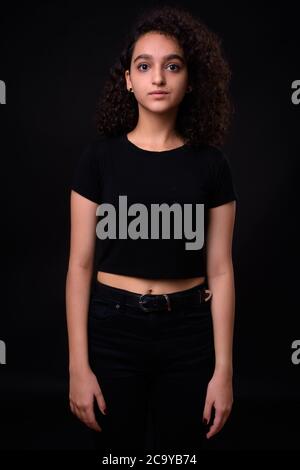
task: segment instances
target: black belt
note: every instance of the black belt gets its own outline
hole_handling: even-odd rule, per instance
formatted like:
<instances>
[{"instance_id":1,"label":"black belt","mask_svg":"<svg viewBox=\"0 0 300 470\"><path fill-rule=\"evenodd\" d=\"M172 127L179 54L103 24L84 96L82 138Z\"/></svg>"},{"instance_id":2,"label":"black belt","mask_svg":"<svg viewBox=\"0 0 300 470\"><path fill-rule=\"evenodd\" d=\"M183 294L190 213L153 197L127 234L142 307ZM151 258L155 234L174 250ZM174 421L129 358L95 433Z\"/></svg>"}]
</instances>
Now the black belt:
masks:
<instances>
[{"instance_id":1,"label":"black belt","mask_svg":"<svg viewBox=\"0 0 300 470\"><path fill-rule=\"evenodd\" d=\"M163 310L170 311L173 309L180 308L192 304L202 303L208 301L212 296L212 292L203 285L198 285L183 291L166 294L140 294L113 287L96 281L96 283L93 295L98 297L99 299L109 301L116 303L122 303L142 310L146 312Z\"/></svg>"}]
</instances>

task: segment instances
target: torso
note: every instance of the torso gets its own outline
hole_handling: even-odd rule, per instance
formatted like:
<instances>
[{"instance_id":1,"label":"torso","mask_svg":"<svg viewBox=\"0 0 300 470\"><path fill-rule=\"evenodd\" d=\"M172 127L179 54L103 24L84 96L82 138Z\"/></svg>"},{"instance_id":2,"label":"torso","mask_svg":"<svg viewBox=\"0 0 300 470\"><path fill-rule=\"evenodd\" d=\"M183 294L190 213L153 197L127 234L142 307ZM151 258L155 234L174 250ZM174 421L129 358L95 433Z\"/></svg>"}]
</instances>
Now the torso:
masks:
<instances>
[{"instance_id":1,"label":"torso","mask_svg":"<svg viewBox=\"0 0 300 470\"><path fill-rule=\"evenodd\" d=\"M179 279L152 279L140 278L98 271L97 276L98 281L104 284L114 287L140 294L147 294L158 295L186 290L200 284L204 283L206 277L199 277ZM131 132L127 134L127 138L136 145L141 147L141 144L135 140L135 134ZM172 148L173 148L184 143L181 138L180 140L175 142Z\"/></svg>"},{"instance_id":2,"label":"torso","mask_svg":"<svg viewBox=\"0 0 300 470\"><path fill-rule=\"evenodd\" d=\"M97 280L102 283L114 287L140 294L147 294L157 295L171 293L189 289L197 285L204 283L206 277L198 277L182 279L157 279L159 280L152 279L140 278L98 271L97 276Z\"/></svg>"}]
</instances>

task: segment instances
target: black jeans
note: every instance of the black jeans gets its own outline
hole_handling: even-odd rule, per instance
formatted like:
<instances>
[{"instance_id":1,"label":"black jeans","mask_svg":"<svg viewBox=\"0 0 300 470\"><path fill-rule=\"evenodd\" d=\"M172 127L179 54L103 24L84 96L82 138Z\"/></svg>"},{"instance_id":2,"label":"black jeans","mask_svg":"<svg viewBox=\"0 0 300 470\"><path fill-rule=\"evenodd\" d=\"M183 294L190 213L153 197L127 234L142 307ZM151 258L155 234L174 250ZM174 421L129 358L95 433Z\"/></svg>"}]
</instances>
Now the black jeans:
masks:
<instances>
[{"instance_id":1,"label":"black jeans","mask_svg":"<svg viewBox=\"0 0 300 470\"><path fill-rule=\"evenodd\" d=\"M106 402L108 415L104 416L99 409L95 400L93 409L103 432L92 431L97 449L110 450L126 449L151 452L158 451L196 451L200 449L205 439L205 434L208 430L202 421L207 385L213 373L214 362L213 326L211 312L211 300L200 303L200 298L192 301L186 294L204 289L202 284L189 289L169 294L171 299L180 296L184 301L184 305L169 311L146 311L123 302L114 294L128 292L102 283L96 280L91 293L88 320L88 341L90 366L96 376Z\"/></svg>"}]
</instances>

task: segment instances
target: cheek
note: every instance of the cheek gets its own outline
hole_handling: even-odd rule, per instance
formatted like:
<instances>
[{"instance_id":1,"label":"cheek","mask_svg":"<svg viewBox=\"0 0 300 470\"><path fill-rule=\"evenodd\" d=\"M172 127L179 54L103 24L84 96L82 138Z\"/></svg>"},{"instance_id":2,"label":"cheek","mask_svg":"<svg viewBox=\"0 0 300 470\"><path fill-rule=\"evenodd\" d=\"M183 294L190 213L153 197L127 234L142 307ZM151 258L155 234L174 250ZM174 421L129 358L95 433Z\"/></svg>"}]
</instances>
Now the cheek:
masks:
<instances>
[{"instance_id":1,"label":"cheek","mask_svg":"<svg viewBox=\"0 0 300 470\"><path fill-rule=\"evenodd\" d=\"M185 76L171 77L173 78L169 80L170 85L176 94L179 94L184 93L187 87L188 83L187 77L184 75Z\"/></svg>"},{"instance_id":2,"label":"cheek","mask_svg":"<svg viewBox=\"0 0 300 470\"><path fill-rule=\"evenodd\" d=\"M173 99L176 101L181 101L185 95L187 85L184 81L177 84L176 85L173 89Z\"/></svg>"},{"instance_id":3,"label":"cheek","mask_svg":"<svg viewBox=\"0 0 300 470\"><path fill-rule=\"evenodd\" d=\"M144 98L151 87L151 82L149 85L149 80L145 79L147 78L143 76L142 77L138 77L138 79L134 81L133 82L133 86L135 91L135 95L141 97L139 98Z\"/></svg>"}]
</instances>

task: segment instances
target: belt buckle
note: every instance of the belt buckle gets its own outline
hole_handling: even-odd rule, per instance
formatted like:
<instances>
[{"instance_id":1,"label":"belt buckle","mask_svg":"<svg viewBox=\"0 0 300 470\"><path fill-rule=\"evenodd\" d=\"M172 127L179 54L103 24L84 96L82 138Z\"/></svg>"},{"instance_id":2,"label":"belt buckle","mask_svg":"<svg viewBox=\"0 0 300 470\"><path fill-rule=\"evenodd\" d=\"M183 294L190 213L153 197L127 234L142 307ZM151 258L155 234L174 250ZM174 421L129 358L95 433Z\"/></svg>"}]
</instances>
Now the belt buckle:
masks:
<instances>
[{"instance_id":1,"label":"belt buckle","mask_svg":"<svg viewBox=\"0 0 300 470\"><path fill-rule=\"evenodd\" d=\"M148 308L143 305L145 301L142 298L147 295L150 295L148 294L141 294L139 300L139 304L142 309L143 310L147 312L152 311L150 310L155 310L155 308L148 307ZM166 300L167 302L167 310L170 311L171 311L171 307L170 300L168 294L162 294Z\"/></svg>"},{"instance_id":2,"label":"belt buckle","mask_svg":"<svg viewBox=\"0 0 300 470\"><path fill-rule=\"evenodd\" d=\"M140 294L139 303L139 304L143 311L148 312L152 310L151 308L148 308L143 305L145 301L146 300L141 299L145 296L149 294L142 294L141 296Z\"/></svg>"}]
</instances>

